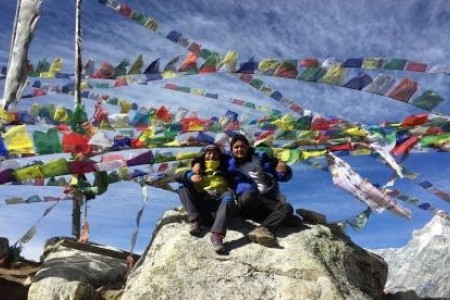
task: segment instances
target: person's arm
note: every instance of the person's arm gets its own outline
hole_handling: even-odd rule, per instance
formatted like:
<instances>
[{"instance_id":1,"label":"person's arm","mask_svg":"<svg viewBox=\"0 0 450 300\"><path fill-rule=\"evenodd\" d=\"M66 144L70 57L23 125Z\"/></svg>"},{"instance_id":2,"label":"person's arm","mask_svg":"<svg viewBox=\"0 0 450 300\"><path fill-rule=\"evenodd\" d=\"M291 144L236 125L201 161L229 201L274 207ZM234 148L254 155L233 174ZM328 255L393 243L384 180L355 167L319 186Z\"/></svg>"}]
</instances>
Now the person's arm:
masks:
<instances>
[{"instance_id":1,"label":"person's arm","mask_svg":"<svg viewBox=\"0 0 450 300\"><path fill-rule=\"evenodd\" d=\"M273 174L278 181L285 182L289 181L292 177L292 170L289 165L273 157L269 157L266 153L263 153L260 159L264 171Z\"/></svg>"},{"instance_id":2,"label":"person's arm","mask_svg":"<svg viewBox=\"0 0 450 300\"><path fill-rule=\"evenodd\" d=\"M199 181L194 181L193 178L194 176L199 177L201 182L201 176L194 173L195 172L189 171L180 171L174 175L174 180L179 183L184 184L186 184L190 182L197 182Z\"/></svg>"},{"instance_id":3,"label":"person's arm","mask_svg":"<svg viewBox=\"0 0 450 300\"><path fill-rule=\"evenodd\" d=\"M290 167L290 166L283 162L279 161L276 166L275 169L275 170L277 174L277 179L280 181L285 182L289 181L292 177L292 170Z\"/></svg>"}]
</instances>

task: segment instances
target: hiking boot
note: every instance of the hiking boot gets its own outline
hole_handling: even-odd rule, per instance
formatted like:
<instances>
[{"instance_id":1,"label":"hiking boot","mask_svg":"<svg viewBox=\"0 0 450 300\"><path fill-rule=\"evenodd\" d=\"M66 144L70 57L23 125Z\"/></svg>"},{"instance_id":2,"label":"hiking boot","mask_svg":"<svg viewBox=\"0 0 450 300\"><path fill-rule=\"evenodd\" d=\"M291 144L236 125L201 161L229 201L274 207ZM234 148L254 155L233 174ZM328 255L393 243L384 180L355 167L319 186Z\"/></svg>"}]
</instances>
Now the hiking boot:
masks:
<instances>
[{"instance_id":1,"label":"hiking boot","mask_svg":"<svg viewBox=\"0 0 450 300\"><path fill-rule=\"evenodd\" d=\"M195 236L197 236L201 234L203 229L203 227L199 221L194 221L189 223L189 234Z\"/></svg>"},{"instance_id":2,"label":"hiking boot","mask_svg":"<svg viewBox=\"0 0 450 300\"><path fill-rule=\"evenodd\" d=\"M263 226L259 226L252 230L252 231L248 233L248 237L253 243L257 243L267 247L272 247L278 244L274 235L268 228Z\"/></svg>"},{"instance_id":3,"label":"hiking boot","mask_svg":"<svg viewBox=\"0 0 450 300\"><path fill-rule=\"evenodd\" d=\"M224 254L227 252L223 243L224 236L218 233L212 233L210 238L212 243L212 246L214 250L217 254Z\"/></svg>"},{"instance_id":4,"label":"hiking boot","mask_svg":"<svg viewBox=\"0 0 450 300\"><path fill-rule=\"evenodd\" d=\"M291 227L299 227L303 225L303 221L304 221L302 217L298 215L294 214L289 216L284 220L284 224Z\"/></svg>"}]
</instances>

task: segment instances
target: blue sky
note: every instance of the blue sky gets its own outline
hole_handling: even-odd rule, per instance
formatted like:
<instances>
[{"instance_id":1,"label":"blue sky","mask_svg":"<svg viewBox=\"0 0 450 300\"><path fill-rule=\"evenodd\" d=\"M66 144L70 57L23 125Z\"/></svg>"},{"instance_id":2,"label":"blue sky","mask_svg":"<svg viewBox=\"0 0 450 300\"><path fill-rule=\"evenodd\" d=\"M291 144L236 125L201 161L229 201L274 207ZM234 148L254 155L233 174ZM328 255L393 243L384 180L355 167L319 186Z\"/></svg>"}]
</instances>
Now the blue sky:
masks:
<instances>
[{"instance_id":1,"label":"blue sky","mask_svg":"<svg viewBox=\"0 0 450 300\"><path fill-rule=\"evenodd\" d=\"M333 57L342 60L352 57L395 57L431 63L448 63L450 44L445 28L450 28L450 7L445 0L431 2L426 0L396 1L345 0L293 1L229 1L195 0L191 1L169 0L164 1L124 0L122 2L160 22L164 30L177 30L189 38L223 55L230 50L238 51L241 62L248 59L275 58L292 59L313 56L321 58ZM159 57L163 66L178 53L182 59L187 51L92 0L83 2L82 26L83 30L83 59L92 58L99 64L105 60L117 65L123 58L133 61L142 52L146 64ZM327 115L333 115L355 122L378 125L383 121L399 120L411 114L424 112L417 108L388 98L341 88L281 78L263 77L264 82L308 109ZM88 216L91 227L91 240L119 247L128 250L137 212L143 203L139 185L119 183L113 186L103 195L90 202ZM331 222L352 216L364 209L364 205L348 194L335 187L328 173L315 170L297 163L294 168L294 179L282 187L291 203L297 208L305 208L323 212ZM73 72L74 1L43 0L41 17L29 53L29 58L35 62L41 58L63 57L66 71ZM372 248L399 247L407 242L413 229L423 226L433 216L413 207L409 207L413 212L412 220L404 220L387 212L373 215L366 229L360 232L348 231L352 239L361 246ZM147 105L155 106L165 104L174 109L181 106L195 109L206 115L212 105L218 114L225 112L229 106L209 99L166 91L154 86L134 86L113 90L112 94ZM202 87L226 97L235 97L280 109L272 100L225 74L188 76L168 81L180 85ZM450 180L444 175L450 172L450 156L446 153L417 153L410 156L403 165L444 190L450 190ZM0 231L14 242L37 220L46 208L46 203L12 206L0 205ZM39 256L42 244L47 238L57 235L70 235L71 203L61 203L39 224L37 236L25 246L25 255L35 258ZM176 195L151 188L149 202L143 215L137 250L142 251L148 243L154 224L165 210L179 205ZM15 1L5 1L0 12L0 65L7 65L11 31L16 5ZM384 165L368 157L343 157L359 173L375 182L384 183L391 173ZM422 74L407 72L390 72L399 78L410 77L420 82L420 86L435 89L446 98L450 98L449 76L441 74ZM398 180L396 187L405 193L449 211L450 205L422 190L408 180ZM18 193L31 195L37 191L31 187L2 186L1 199ZM66 95L51 95L39 101L72 103L73 99ZM446 100L435 111L450 115L450 103ZM38 191L44 193L57 193L58 191ZM4 82L0 82L1 94Z\"/></svg>"}]
</instances>

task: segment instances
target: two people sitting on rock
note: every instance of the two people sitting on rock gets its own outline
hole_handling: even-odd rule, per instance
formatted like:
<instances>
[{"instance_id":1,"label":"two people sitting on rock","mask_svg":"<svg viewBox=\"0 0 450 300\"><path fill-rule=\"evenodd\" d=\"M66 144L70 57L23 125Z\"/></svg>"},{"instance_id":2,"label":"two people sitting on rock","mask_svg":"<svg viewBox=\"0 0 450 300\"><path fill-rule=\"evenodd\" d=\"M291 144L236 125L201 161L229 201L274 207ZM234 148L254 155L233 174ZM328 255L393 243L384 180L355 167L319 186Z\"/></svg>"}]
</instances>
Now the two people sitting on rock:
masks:
<instances>
[{"instance_id":1,"label":"two people sitting on rock","mask_svg":"<svg viewBox=\"0 0 450 300\"><path fill-rule=\"evenodd\" d=\"M181 201L188 215L189 225L189 232L193 235L199 234L202 230L203 225L212 225L211 232L211 240L214 250L218 253L226 253L223 242L228 224L235 208L236 202L240 214L245 217L262 223L248 234L249 240L270 247L277 244L274 232L276 228L283 224L294 226L300 225L302 221L301 217L294 214L293 206L288 203L279 189L278 181L286 182L292 178L292 170L288 165L252 148L247 138L241 134L237 134L232 137L230 145L230 153L224 155L214 143L203 148L200 158L193 161L191 171L176 173L176 181L181 183L178 192Z\"/></svg>"}]
</instances>

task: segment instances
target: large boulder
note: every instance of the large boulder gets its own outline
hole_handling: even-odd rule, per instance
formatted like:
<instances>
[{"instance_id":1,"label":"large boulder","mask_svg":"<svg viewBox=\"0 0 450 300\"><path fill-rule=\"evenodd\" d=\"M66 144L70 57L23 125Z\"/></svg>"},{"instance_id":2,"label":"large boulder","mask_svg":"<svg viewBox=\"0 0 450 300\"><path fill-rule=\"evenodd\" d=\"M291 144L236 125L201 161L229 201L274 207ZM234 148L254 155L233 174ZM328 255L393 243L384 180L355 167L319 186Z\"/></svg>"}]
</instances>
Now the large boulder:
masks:
<instances>
[{"instance_id":1,"label":"large boulder","mask_svg":"<svg viewBox=\"0 0 450 300\"><path fill-rule=\"evenodd\" d=\"M383 297L383 290L387 275L387 265L380 257L357 246L343 233L339 227L326 224L313 224L300 228L280 228L277 232L279 247L267 248L257 244L250 243L246 235L256 224L237 218L233 220L232 229L228 231L225 240L229 255L218 255L212 250L208 234L199 238L193 237L188 234L185 214L178 211L169 211L164 215L156 229L149 247L130 274L121 299L299 299L379 299ZM308 215L308 219L324 220L324 218L312 218Z\"/></svg>"},{"instance_id":2,"label":"large boulder","mask_svg":"<svg viewBox=\"0 0 450 300\"><path fill-rule=\"evenodd\" d=\"M116 288L120 289L124 283L127 270L126 261L127 254L120 250L106 247L95 244L81 244L69 238L53 238L46 242L44 250L44 258L42 266L33 279L28 294L28 300L57 299L68 299L75 300L96 299L103 290Z\"/></svg>"}]
</instances>

